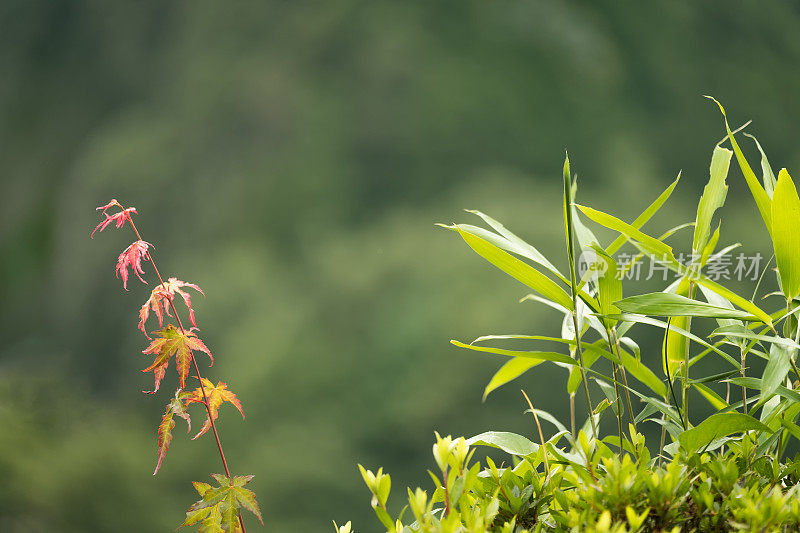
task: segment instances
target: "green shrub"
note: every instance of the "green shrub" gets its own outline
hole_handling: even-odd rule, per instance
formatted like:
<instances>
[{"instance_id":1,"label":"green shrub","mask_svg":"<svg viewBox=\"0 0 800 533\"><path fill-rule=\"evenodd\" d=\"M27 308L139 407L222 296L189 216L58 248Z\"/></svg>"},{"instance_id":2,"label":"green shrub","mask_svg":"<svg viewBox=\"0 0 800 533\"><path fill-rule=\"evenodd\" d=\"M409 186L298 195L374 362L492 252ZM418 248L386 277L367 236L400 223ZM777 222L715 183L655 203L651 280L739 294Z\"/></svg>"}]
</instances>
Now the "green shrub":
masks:
<instances>
[{"instance_id":1,"label":"green shrub","mask_svg":"<svg viewBox=\"0 0 800 533\"><path fill-rule=\"evenodd\" d=\"M661 531L800 531L800 458L785 459L789 442L800 438L797 354L800 338L797 317L800 288L800 200L791 177L783 168L776 178L761 147L761 180L749 165L725 119L729 150L719 145L713 151L709 179L698 204L696 219L654 238L641 230L672 194L678 178L631 223L574 202L577 186L565 159L563 209L568 270L565 274L536 249L481 212L475 212L491 230L461 223L450 226L481 257L536 292L525 297L552 307L563 315L562 337L535 335L489 335L467 343L452 341L455 346L508 358L485 388L484 396L543 362L566 367L571 417L568 428L551 415L536 408L522 391L538 430L535 439L504 432L487 432L468 439L436 436L431 489L407 489L408 503L397 517L386 508L392 483L388 474L359 467L372 496L372 506L387 532L498 532L571 531L606 532ZM742 296L718 282L720 265L737 246L720 247L720 226L711 223L726 199L728 166L735 155L773 244L774 256L754 272L759 282L753 295ZM677 279L661 291L623 298L623 284L641 263L673 272ZM651 369L642 362L639 346L631 335L648 327L659 328L663 335L661 368ZM759 293L774 258L778 290L767 296L781 296L783 304L773 311L762 310ZM668 243L693 228L690 259L682 261ZM503 464L472 459L477 446L491 446L509 455ZM612 243L602 245L581 217L619 233ZM709 355L729 368L713 375L701 375L695 365ZM707 400L715 412L704 419L690 416L690 397ZM660 445L648 448L639 428L652 422L660 427ZM603 436L598 426L602 417L613 418L616 432ZM764 359L766 368L758 375L746 364L749 356ZM614 256L625 244L635 248L624 263ZM545 441L540 421L552 423L557 432ZM586 422L578 426L576 398L585 405ZM341 533L351 532L350 522L336 529ZM713 389L725 385L725 397ZM526 349L506 345L524 342Z\"/></svg>"}]
</instances>

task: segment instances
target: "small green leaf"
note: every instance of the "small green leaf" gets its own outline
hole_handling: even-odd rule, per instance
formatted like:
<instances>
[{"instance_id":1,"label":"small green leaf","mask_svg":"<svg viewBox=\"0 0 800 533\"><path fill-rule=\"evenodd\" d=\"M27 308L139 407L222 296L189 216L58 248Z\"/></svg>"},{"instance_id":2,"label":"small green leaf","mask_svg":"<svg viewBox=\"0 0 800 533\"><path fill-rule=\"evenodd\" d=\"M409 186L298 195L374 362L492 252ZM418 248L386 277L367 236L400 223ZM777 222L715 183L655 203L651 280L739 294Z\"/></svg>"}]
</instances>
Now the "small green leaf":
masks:
<instances>
[{"instance_id":1,"label":"small green leaf","mask_svg":"<svg viewBox=\"0 0 800 533\"><path fill-rule=\"evenodd\" d=\"M691 454L720 438L736 433L753 430L770 432L770 428L749 415L735 412L715 413L697 426L682 433L677 437L681 446Z\"/></svg>"},{"instance_id":2,"label":"small green leaf","mask_svg":"<svg viewBox=\"0 0 800 533\"><path fill-rule=\"evenodd\" d=\"M470 446L479 445L484 445L500 449L510 454L522 457L534 454L539 451L539 445L534 443L525 437L511 432L504 432L491 431L482 433L466 440L466 444Z\"/></svg>"},{"instance_id":3,"label":"small green leaf","mask_svg":"<svg viewBox=\"0 0 800 533\"><path fill-rule=\"evenodd\" d=\"M800 199L791 177L785 169L780 170L772 201L772 234L774 250L783 292L787 300L791 300L800 294Z\"/></svg>"}]
</instances>

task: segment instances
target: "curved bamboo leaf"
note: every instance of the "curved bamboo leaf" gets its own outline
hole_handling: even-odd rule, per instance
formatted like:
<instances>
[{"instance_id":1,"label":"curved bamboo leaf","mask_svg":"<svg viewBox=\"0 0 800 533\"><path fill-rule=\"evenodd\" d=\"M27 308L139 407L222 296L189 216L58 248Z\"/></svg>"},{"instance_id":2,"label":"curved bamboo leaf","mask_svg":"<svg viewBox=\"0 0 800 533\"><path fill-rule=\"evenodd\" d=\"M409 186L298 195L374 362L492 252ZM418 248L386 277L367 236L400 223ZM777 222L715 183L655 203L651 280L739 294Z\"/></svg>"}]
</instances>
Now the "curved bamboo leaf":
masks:
<instances>
[{"instance_id":1,"label":"curved bamboo leaf","mask_svg":"<svg viewBox=\"0 0 800 533\"><path fill-rule=\"evenodd\" d=\"M478 254L498 268L529 287L562 306L571 310L573 307L572 300L564 290L552 280L528 264L516 258L484 239L465 231L458 225L444 227L458 232L467 244Z\"/></svg>"}]
</instances>

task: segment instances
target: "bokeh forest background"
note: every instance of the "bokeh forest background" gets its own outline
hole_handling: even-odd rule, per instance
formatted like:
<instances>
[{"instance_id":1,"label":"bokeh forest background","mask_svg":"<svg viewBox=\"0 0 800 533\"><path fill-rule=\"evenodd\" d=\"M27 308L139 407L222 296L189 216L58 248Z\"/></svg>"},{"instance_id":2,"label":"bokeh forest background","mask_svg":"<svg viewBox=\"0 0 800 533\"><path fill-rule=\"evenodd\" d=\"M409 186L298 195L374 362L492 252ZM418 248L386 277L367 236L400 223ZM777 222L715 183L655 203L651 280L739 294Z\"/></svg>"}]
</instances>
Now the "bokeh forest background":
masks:
<instances>
[{"instance_id":1,"label":"bokeh forest background","mask_svg":"<svg viewBox=\"0 0 800 533\"><path fill-rule=\"evenodd\" d=\"M457 349L447 342L488 333L559 333L560 316L535 304L517 302L526 289L489 266L435 222L476 222L463 208L487 211L563 265L560 171L566 147L580 181L579 200L631 220L683 170L683 180L664 212L647 227L653 234L693 217L714 144L724 135L719 111L700 95L713 94L725 104L734 125L750 119L775 168L800 168L797 140L800 129L800 10L795 2L653 2L521 0L266 2L134 2L26 0L0 3L0 480L0 530L6 532L171 531L196 497L190 482L222 469L210 434L191 444L179 425L162 470L154 479L155 429L176 379L172 370L156 398L140 393L153 385L136 316L156 277L147 269L148 288L134 279L125 293L114 275L114 261L133 236L111 228L90 241L89 232L100 219L95 207L115 198L138 209L137 223L165 273L199 284L208 296L194 298L199 327L217 359L208 377L225 380L245 404L246 421L226 405L218 425L233 472L250 473L270 532L327 531L350 518L359 532L379 531L355 463L391 471L397 508L409 483L428 483L433 432L469 436L491 428L533 435L518 388L524 385L538 406L568 420L564 369L543 367L481 401L483 387L502 360ZM769 250L752 199L733 164L722 243L739 241L750 250ZM659 369L658 350L644 350L644 359Z\"/></svg>"}]
</instances>

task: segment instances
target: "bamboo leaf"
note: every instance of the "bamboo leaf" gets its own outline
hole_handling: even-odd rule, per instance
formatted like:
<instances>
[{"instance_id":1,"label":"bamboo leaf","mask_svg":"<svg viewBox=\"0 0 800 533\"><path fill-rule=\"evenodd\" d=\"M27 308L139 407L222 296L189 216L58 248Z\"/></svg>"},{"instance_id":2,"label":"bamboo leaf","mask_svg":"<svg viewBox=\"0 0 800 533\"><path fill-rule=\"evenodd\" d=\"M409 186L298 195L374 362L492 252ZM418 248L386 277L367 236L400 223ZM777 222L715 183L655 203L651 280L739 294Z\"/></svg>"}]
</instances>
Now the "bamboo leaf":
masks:
<instances>
[{"instance_id":1,"label":"bamboo leaf","mask_svg":"<svg viewBox=\"0 0 800 533\"><path fill-rule=\"evenodd\" d=\"M616 318L631 323L641 323L651 325L677 333L705 347L708 351L712 351L725 359L735 367L739 369L739 363L729 355L715 346L710 344L701 338L682 328L676 326L675 323L680 317L672 320L668 327L667 323L648 316L624 314Z\"/></svg>"},{"instance_id":2,"label":"bamboo leaf","mask_svg":"<svg viewBox=\"0 0 800 533\"><path fill-rule=\"evenodd\" d=\"M770 357L762 376L762 387L759 402L764 403L769 399L776 390L778 386L783 385L790 369L790 356L788 352L778 345L774 344L770 347Z\"/></svg>"},{"instance_id":3,"label":"bamboo leaf","mask_svg":"<svg viewBox=\"0 0 800 533\"><path fill-rule=\"evenodd\" d=\"M752 170L736 140L734 135L729 126L724 107L717 100L710 96L705 96L717 104L723 116L728 137L733 149L740 167L767 229L770 234L772 233L770 198L769 197Z\"/></svg>"},{"instance_id":4,"label":"bamboo leaf","mask_svg":"<svg viewBox=\"0 0 800 533\"><path fill-rule=\"evenodd\" d=\"M709 336L724 336L730 339L737 338L749 339L766 343L775 344L787 349L800 349L800 344L795 343L793 340L777 336L757 334L745 327L740 325L733 325L720 327L711 332Z\"/></svg>"},{"instance_id":5,"label":"bamboo leaf","mask_svg":"<svg viewBox=\"0 0 800 533\"><path fill-rule=\"evenodd\" d=\"M655 316L683 316L721 318L732 318L746 320L758 320L758 318L747 312L713 305L704 302L691 299L677 294L658 292L629 297L615 303L624 312Z\"/></svg>"},{"instance_id":6,"label":"bamboo leaf","mask_svg":"<svg viewBox=\"0 0 800 533\"><path fill-rule=\"evenodd\" d=\"M656 214L661 207L671 195L680 180L681 174L679 173L677 177L667 189L652 203L630 225L634 228L639 229ZM627 241L627 237L622 233L606 248L606 252L610 255L615 253Z\"/></svg>"},{"instance_id":7,"label":"bamboo leaf","mask_svg":"<svg viewBox=\"0 0 800 533\"><path fill-rule=\"evenodd\" d=\"M542 362L534 359L522 357L515 357L504 364L494 375L486 387L483 394L483 401L493 391L503 385L515 379L525 373L526 371Z\"/></svg>"},{"instance_id":8,"label":"bamboo leaf","mask_svg":"<svg viewBox=\"0 0 800 533\"><path fill-rule=\"evenodd\" d=\"M731 158L733 154L730 150L717 146L714 150L710 167L710 179L704 190L698 205L693 243L693 251L697 253L701 252L708 241L712 218L717 209L724 204L728 188L725 182L728 172Z\"/></svg>"},{"instance_id":9,"label":"bamboo leaf","mask_svg":"<svg viewBox=\"0 0 800 533\"><path fill-rule=\"evenodd\" d=\"M711 280L704 276L693 278L694 282L707 288L719 295L725 298L741 309L748 311L768 326L772 327L772 319L769 314L764 311L750 301L721 285Z\"/></svg>"},{"instance_id":10,"label":"bamboo leaf","mask_svg":"<svg viewBox=\"0 0 800 533\"><path fill-rule=\"evenodd\" d=\"M755 143L761 155L762 179L764 187L768 197L772 198L776 183L776 178L768 160L767 155L756 138L756 137L745 132L744 135L754 140Z\"/></svg>"},{"instance_id":11,"label":"bamboo leaf","mask_svg":"<svg viewBox=\"0 0 800 533\"><path fill-rule=\"evenodd\" d=\"M693 386L715 409L720 410L728 407L728 403L723 399L715 392L704 384L694 383Z\"/></svg>"},{"instance_id":12,"label":"bamboo leaf","mask_svg":"<svg viewBox=\"0 0 800 533\"><path fill-rule=\"evenodd\" d=\"M624 222L613 216L586 206L578 205L577 207L589 218L595 222L603 226L618 232L624 235L631 240L638 243L648 252L659 258L677 263L673 255L671 247L655 238L644 233L633 226Z\"/></svg>"},{"instance_id":13,"label":"bamboo leaf","mask_svg":"<svg viewBox=\"0 0 800 533\"><path fill-rule=\"evenodd\" d=\"M735 412L713 414L697 426L682 433L677 437L681 446L691 454L720 438L736 433L752 430L771 432L770 428L749 415Z\"/></svg>"},{"instance_id":14,"label":"bamboo leaf","mask_svg":"<svg viewBox=\"0 0 800 533\"><path fill-rule=\"evenodd\" d=\"M735 378L732 378L727 381L734 385L744 386L751 389L762 391L762 380L758 378L746 377L739 377ZM794 402L800 402L800 393L790 389L782 385L778 385L774 391L783 398L789 399Z\"/></svg>"},{"instance_id":15,"label":"bamboo leaf","mask_svg":"<svg viewBox=\"0 0 800 533\"><path fill-rule=\"evenodd\" d=\"M511 251L538 263L560 277L563 277L556 267L542 254L534 247L504 227L501 223L489 216L477 210L465 210L468 212L476 215L480 217L499 234L503 237L510 247L504 249Z\"/></svg>"},{"instance_id":16,"label":"bamboo leaf","mask_svg":"<svg viewBox=\"0 0 800 533\"><path fill-rule=\"evenodd\" d=\"M531 441L525 437L514 433L508 432L488 431L467 439L465 443L469 446L480 445L488 446L500 449L512 455L523 457L537 453L539 449L539 445Z\"/></svg>"},{"instance_id":17,"label":"bamboo leaf","mask_svg":"<svg viewBox=\"0 0 800 533\"><path fill-rule=\"evenodd\" d=\"M459 347L466 348L471 350L502 355L509 357L519 357L531 359L539 361L549 361L561 363L571 366L577 364L575 360L566 355L554 352L532 351L518 351L471 345L465 344L455 340L451 340L451 344Z\"/></svg>"},{"instance_id":18,"label":"bamboo leaf","mask_svg":"<svg viewBox=\"0 0 800 533\"><path fill-rule=\"evenodd\" d=\"M792 179L786 169L780 170L772 201L772 238L782 289L787 300L791 300L800 294L800 233L798 229L800 225L800 199Z\"/></svg>"},{"instance_id":19,"label":"bamboo leaf","mask_svg":"<svg viewBox=\"0 0 800 533\"><path fill-rule=\"evenodd\" d=\"M615 315L620 313L620 309L614 303L622 299L622 282L618 275L618 269L616 261L601 248L598 245L595 249L598 260L602 262L604 267L598 274L598 298L600 315ZM603 317L603 322L608 327L613 327L616 323L616 319Z\"/></svg>"},{"instance_id":20,"label":"bamboo leaf","mask_svg":"<svg viewBox=\"0 0 800 533\"><path fill-rule=\"evenodd\" d=\"M560 305L568 309L573 309L572 300L564 290L552 280L528 264L518 259L482 238L465 231L458 224L444 227L458 232L467 244L477 253L492 264L507 274Z\"/></svg>"}]
</instances>

